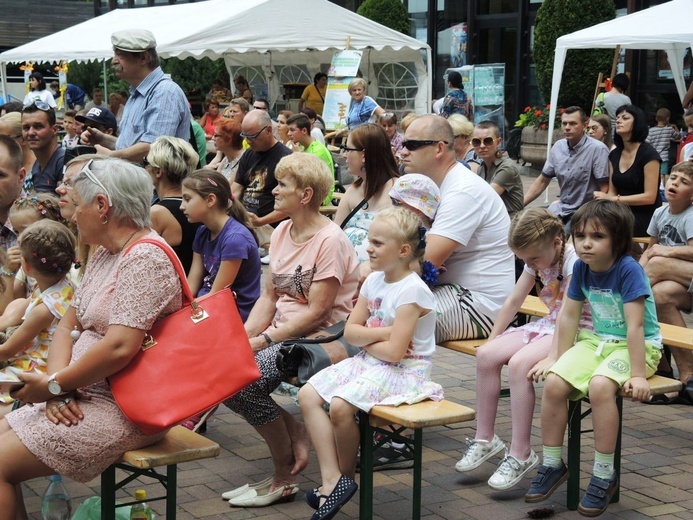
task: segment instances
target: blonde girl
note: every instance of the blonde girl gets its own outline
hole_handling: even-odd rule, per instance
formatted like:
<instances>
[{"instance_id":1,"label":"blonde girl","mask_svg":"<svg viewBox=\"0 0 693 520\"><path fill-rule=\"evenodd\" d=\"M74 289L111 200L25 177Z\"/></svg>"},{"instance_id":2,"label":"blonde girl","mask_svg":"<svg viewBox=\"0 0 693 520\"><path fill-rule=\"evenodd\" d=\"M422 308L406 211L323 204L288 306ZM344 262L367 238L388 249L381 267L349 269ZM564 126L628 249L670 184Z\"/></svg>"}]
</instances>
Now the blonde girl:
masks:
<instances>
[{"instance_id":1,"label":"blonde girl","mask_svg":"<svg viewBox=\"0 0 693 520\"><path fill-rule=\"evenodd\" d=\"M76 242L74 234L64 225L48 220L43 220L32 224L20 234L19 239L22 266L25 272L36 280L37 285L30 298L21 323L4 344L0 345L0 360L8 365L0 371L0 380L16 378L16 371L39 371L45 373L49 346L56 326L67 310L73 297L74 289L67 276L72 266ZM0 416L4 416L12 407L14 400L9 394L0 394Z\"/></svg>"},{"instance_id":2,"label":"blonde girl","mask_svg":"<svg viewBox=\"0 0 693 520\"><path fill-rule=\"evenodd\" d=\"M368 412L376 404L395 405L418 402L427 399L441 400L443 396L442 387L430 381L431 357L435 350L435 301L429 288L410 267L412 260L422 261L425 245L425 229L417 215L403 208L394 207L379 212L370 226L368 253L372 271L361 288L357 303L346 325L345 338L352 344L362 348L360 353L318 373L299 391L299 403L320 465L322 487L306 494L308 503L317 509L316 518L330 518L353 496L357 487L354 481L357 451L359 446L359 431L353 415L359 410ZM322 408L326 402L330 404L329 417Z\"/></svg>"},{"instance_id":3,"label":"blonde girl","mask_svg":"<svg viewBox=\"0 0 693 520\"><path fill-rule=\"evenodd\" d=\"M472 471L497 454L504 455L501 464L488 481L490 487L497 490L509 489L519 483L524 476L538 464L539 460L529 443L535 402L535 393L532 380L527 374L547 357L554 341L554 329L565 291L568 286L577 256L572 245L566 244L566 235L561 219L540 207L520 212L513 220L509 234L509 245L517 257L525 262L525 267L512 292L503 305L487 342L477 350L477 432L474 440L467 440L467 450L455 467L458 472ZM508 364L511 395L512 438L510 451L494 432L501 382L501 369ZM544 318L518 328L506 330L535 284L540 298L548 306L549 314ZM590 327L589 313L584 313L581 326Z\"/></svg>"}]
</instances>

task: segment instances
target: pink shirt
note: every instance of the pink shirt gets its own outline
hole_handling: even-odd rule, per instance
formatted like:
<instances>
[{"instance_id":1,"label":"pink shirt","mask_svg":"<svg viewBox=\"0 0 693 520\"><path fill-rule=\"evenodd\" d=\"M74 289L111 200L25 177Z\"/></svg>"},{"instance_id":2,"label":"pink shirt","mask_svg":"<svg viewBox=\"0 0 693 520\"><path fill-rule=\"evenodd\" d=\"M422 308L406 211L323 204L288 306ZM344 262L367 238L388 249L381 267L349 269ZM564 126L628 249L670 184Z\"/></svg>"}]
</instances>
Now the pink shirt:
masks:
<instances>
[{"instance_id":1,"label":"pink shirt","mask_svg":"<svg viewBox=\"0 0 693 520\"><path fill-rule=\"evenodd\" d=\"M292 240L290 232L293 225L293 221L289 220L279 224L272 234L270 248L271 254L272 281L279 298L276 305L277 310L269 330L282 326L296 316L307 310L310 288L313 282L335 277L340 285L327 325L331 325L345 319L353 308L353 300L358 282L358 260L354 249L346 235L339 227L331 221L310 239L303 243L297 243Z\"/></svg>"}]
</instances>

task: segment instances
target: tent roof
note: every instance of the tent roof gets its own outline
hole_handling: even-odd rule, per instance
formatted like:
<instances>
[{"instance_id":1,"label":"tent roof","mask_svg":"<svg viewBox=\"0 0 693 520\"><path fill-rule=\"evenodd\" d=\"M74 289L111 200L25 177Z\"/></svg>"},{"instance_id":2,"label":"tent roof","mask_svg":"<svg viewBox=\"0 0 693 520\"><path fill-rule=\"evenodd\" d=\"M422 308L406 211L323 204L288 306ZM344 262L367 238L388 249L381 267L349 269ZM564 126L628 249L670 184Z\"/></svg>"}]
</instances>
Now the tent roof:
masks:
<instances>
[{"instance_id":1,"label":"tent roof","mask_svg":"<svg viewBox=\"0 0 693 520\"><path fill-rule=\"evenodd\" d=\"M662 4L602 23L559 37L556 43L556 49L603 48L615 48L618 44L623 49L642 49L663 50L690 47L693 40L693 30L691 26L691 15L693 15L693 0L673 0Z\"/></svg>"},{"instance_id":2,"label":"tent roof","mask_svg":"<svg viewBox=\"0 0 693 520\"><path fill-rule=\"evenodd\" d=\"M228 53L343 49L349 36L351 49L428 49L428 45L377 23L325 0L210 0L203 2L134 9L118 9L51 35L0 54L0 62L33 62L84 61L110 59L113 55L110 34L121 29L146 28L153 32L157 40L157 51L161 57L206 57L217 59Z\"/></svg>"}]
</instances>

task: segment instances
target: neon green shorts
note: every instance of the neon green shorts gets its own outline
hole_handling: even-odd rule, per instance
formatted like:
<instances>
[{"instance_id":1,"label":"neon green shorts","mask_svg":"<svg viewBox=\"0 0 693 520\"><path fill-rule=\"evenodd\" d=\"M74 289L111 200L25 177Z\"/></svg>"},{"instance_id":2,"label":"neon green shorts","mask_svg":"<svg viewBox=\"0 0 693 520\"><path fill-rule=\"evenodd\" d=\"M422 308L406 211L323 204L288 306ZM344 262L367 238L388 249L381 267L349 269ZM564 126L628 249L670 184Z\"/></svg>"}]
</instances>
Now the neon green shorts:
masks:
<instances>
[{"instance_id":1,"label":"neon green shorts","mask_svg":"<svg viewBox=\"0 0 693 520\"><path fill-rule=\"evenodd\" d=\"M631 377L631 367L626 340L604 340L599 336L590 331L582 330L578 334L578 340L576 344L562 355L559 359L547 372L556 374L570 384L575 389L569 396L569 400L578 400L588 395L589 385L592 378L597 375L603 376L615 381L620 389ZM661 356L661 349L651 342L646 341L646 378L652 376L656 370Z\"/></svg>"}]
</instances>

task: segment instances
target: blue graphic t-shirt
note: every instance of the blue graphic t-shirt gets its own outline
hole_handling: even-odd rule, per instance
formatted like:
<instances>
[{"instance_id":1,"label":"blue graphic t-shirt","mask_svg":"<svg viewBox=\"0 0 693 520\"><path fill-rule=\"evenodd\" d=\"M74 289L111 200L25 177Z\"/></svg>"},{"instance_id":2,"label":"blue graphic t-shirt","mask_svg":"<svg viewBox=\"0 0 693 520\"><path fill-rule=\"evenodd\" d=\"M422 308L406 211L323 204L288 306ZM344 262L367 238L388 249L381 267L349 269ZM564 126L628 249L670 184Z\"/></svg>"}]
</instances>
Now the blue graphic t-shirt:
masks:
<instances>
[{"instance_id":1,"label":"blue graphic t-shirt","mask_svg":"<svg viewBox=\"0 0 693 520\"><path fill-rule=\"evenodd\" d=\"M644 335L646 340L661 347L661 336L655 308L655 304L649 283L642 266L630 256L623 256L617 260L607 272L599 273L591 271L587 265L580 260L576 261L567 296L576 301L588 300L591 311L595 333L605 339L626 339L627 329L623 304L645 296L644 321Z\"/></svg>"}]
</instances>

